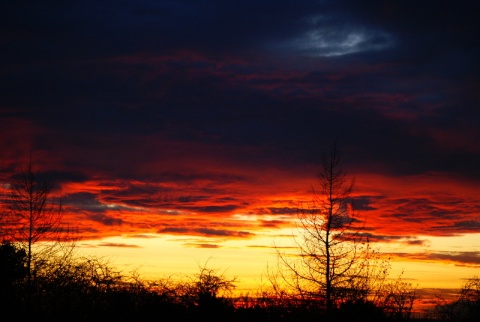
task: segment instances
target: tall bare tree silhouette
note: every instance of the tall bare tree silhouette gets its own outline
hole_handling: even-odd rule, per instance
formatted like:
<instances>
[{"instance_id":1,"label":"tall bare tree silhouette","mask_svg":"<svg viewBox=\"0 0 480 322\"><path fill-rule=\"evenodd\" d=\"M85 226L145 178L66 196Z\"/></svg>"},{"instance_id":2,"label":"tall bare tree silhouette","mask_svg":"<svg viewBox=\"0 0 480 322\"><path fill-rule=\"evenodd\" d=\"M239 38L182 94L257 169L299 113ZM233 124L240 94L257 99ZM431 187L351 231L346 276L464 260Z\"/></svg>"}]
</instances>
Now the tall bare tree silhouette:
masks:
<instances>
[{"instance_id":1,"label":"tall bare tree silhouette","mask_svg":"<svg viewBox=\"0 0 480 322\"><path fill-rule=\"evenodd\" d=\"M11 190L10 203L7 216L8 216L10 235L13 240L20 243L26 249L27 257L27 266L29 273L29 279L30 281L33 269L33 249L36 244L41 241L59 241L61 234L61 223L62 209L61 202L52 197L52 190L53 184L47 177L34 170L31 158L28 165L14 177L14 179L10 186Z\"/></svg>"},{"instance_id":2,"label":"tall bare tree silhouette","mask_svg":"<svg viewBox=\"0 0 480 322\"><path fill-rule=\"evenodd\" d=\"M298 222L299 234L294 238L295 244L295 253L287 253L277 246L280 273L276 273L275 279L279 278L304 298L313 299L324 301L328 315L337 303L342 300L365 298L370 291L372 279L387 275L385 271L380 271L370 262L374 256L374 252L370 248L368 239L361 233L362 225L354 209L351 195L354 187L355 177L349 178L340 165L341 154L335 143L330 150L322 154L321 168L318 174L319 190L313 189L313 197L311 203L306 207L301 207L298 214Z\"/></svg>"}]
</instances>

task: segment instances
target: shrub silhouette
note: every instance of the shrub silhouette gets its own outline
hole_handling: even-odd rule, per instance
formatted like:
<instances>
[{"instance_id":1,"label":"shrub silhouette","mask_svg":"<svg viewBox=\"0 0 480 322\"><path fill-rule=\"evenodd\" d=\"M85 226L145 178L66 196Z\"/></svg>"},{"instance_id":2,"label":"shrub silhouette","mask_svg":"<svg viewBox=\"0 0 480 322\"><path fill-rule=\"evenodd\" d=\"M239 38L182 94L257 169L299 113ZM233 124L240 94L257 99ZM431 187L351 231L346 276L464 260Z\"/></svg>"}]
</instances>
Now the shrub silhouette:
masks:
<instances>
[{"instance_id":1,"label":"shrub silhouette","mask_svg":"<svg viewBox=\"0 0 480 322\"><path fill-rule=\"evenodd\" d=\"M26 264L27 260L27 254L24 249L22 249L9 242L3 242L0 246L0 311L3 316L10 316L17 317L17 319L13 318L12 321L18 320L19 322L23 317L22 303L25 295L25 284L28 274L28 269Z\"/></svg>"},{"instance_id":2,"label":"shrub silhouette","mask_svg":"<svg viewBox=\"0 0 480 322\"><path fill-rule=\"evenodd\" d=\"M335 311L333 315L333 319L337 321L372 321L379 322L386 321L386 317L382 309L378 308L373 302L360 299L361 300L354 301L350 300L341 304L339 308Z\"/></svg>"}]
</instances>

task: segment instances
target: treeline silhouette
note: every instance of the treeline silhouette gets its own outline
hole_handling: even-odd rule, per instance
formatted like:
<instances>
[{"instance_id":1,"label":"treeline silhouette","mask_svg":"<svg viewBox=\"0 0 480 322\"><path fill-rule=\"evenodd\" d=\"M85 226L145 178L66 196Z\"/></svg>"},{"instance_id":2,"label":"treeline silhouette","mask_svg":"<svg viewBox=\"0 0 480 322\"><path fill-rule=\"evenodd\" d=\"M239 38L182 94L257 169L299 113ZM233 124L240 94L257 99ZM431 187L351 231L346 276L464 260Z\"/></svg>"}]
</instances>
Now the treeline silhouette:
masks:
<instances>
[{"instance_id":1,"label":"treeline silhouette","mask_svg":"<svg viewBox=\"0 0 480 322\"><path fill-rule=\"evenodd\" d=\"M303 321L405 321L419 318L413 306L418 297L415 287L400 277L393 279L389 277L389 263L381 258L371 247L353 211L350 194L354 181L347 180L345 172L339 167L340 154L335 145L330 152L323 155L322 169L318 175L321 187L314 195L313 206L298 209L299 238L295 240L296 252L287 254L277 247L278 267L268 272L268 287L261 287L252 293L240 295L235 291L236 281L205 265L195 275L161 279L152 281L143 279L136 271L127 275L119 271L106 259L76 254L75 234L62 227L62 204L51 197L52 183L33 169L31 161L24 170L11 176L10 195L4 195L0 218L0 317L5 321L30 321L34 320L59 321L188 321L276 322ZM422 320L465 321L480 321L480 278L474 277L467 280L455 301L439 301L431 310L422 316Z\"/></svg>"},{"instance_id":2,"label":"treeline silhouette","mask_svg":"<svg viewBox=\"0 0 480 322\"><path fill-rule=\"evenodd\" d=\"M270 291L259 291L255 294L238 296L234 295L235 279L230 279L216 270L206 267L199 267L199 273L179 280L161 279L153 282L144 280L137 274L124 275L116 270L105 260L92 257L76 257L69 248L48 258L37 258L30 279L27 267L27 253L21 246L10 242L3 242L0 246L0 314L4 321L29 321L33 320L58 321L145 321L153 320L164 321L272 321L405 321L419 318L407 313L380 306L372 301L363 299L343 301L327 316L324 298L309 299L290 296L285 293ZM465 286L456 301L438 304L423 320L464 321L479 321L480 313L480 283L478 278L472 278Z\"/></svg>"}]
</instances>

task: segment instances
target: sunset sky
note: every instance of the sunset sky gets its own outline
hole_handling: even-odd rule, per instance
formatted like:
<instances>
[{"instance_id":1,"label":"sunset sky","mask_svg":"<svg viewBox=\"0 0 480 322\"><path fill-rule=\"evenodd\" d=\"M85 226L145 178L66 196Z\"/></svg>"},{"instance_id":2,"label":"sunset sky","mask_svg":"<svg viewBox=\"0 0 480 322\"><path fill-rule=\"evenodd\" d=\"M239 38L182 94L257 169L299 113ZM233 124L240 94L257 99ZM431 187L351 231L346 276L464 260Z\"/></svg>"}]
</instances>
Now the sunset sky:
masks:
<instances>
[{"instance_id":1,"label":"sunset sky","mask_svg":"<svg viewBox=\"0 0 480 322\"><path fill-rule=\"evenodd\" d=\"M289 245L297 207L310 199L319 169L321 152L336 142L341 150L344 169L356 178L354 202L375 247L390 256L395 275L403 269L405 277L420 288L459 288L465 279L479 274L480 260L480 5L478 1L359 1L355 0L293 1L119 1L7 1L0 3L0 170L2 187L6 190L12 174L32 159L37 170L46 171L56 182L55 194L63 196L65 223L78 230L78 247L85 252L109 257L125 272L139 267L142 274L161 276L195 273L205 263L239 279L238 288L247 289L265 282L266 268L276 262L272 245Z\"/></svg>"}]
</instances>

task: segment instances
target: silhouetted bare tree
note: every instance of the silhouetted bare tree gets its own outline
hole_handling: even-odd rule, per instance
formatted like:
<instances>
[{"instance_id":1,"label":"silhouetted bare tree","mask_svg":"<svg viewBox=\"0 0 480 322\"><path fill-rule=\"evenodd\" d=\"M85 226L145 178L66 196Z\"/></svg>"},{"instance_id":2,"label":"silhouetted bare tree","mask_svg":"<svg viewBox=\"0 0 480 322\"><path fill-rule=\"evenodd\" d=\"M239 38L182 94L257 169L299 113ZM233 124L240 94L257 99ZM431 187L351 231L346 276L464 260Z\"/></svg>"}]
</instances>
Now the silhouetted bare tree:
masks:
<instances>
[{"instance_id":1,"label":"silhouetted bare tree","mask_svg":"<svg viewBox=\"0 0 480 322\"><path fill-rule=\"evenodd\" d=\"M378 289L375 301L377 307L381 308L391 320L400 321L410 320L413 310L414 303L418 298L415 287L410 283L407 282L402 278L403 272L399 277L384 284Z\"/></svg>"},{"instance_id":2,"label":"silhouetted bare tree","mask_svg":"<svg viewBox=\"0 0 480 322\"><path fill-rule=\"evenodd\" d=\"M32 264L34 245L40 241L58 241L61 237L61 203L56 201L51 195L52 189L52 183L45 177L34 171L31 159L26 168L21 171L14 179L10 186L11 192L9 208L7 212L8 222L7 228L11 239L22 244L25 248L27 253L27 265L30 280L33 269Z\"/></svg>"},{"instance_id":3,"label":"silhouetted bare tree","mask_svg":"<svg viewBox=\"0 0 480 322\"><path fill-rule=\"evenodd\" d=\"M436 305L434 312L436 318L446 321L463 321L467 322L480 320L480 276L474 276L466 280L456 300L449 302L443 300Z\"/></svg>"},{"instance_id":4,"label":"silhouetted bare tree","mask_svg":"<svg viewBox=\"0 0 480 322\"><path fill-rule=\"evenodd\" d=\"M311 205L300 210L298 215L299 235L294 238L296 249L294 254L287 254L278 247L279 271L274 278L279 278L287 283L287 287L293 288L297 294L306 299L313 299L324 302L328 315L340 300L359 299L365 299L370 291L373 279L386 277L386 265L379 267L372 263L374 253L369 246L368 239L360 233L361 228L360 223L354 210L351 196L354 185L354 178L349 179L340 166L340 152L335 144L330 150L322 155L321 169L318 174L319 190L313 189L313 196Z\"/></svg>"}]
</instances>

